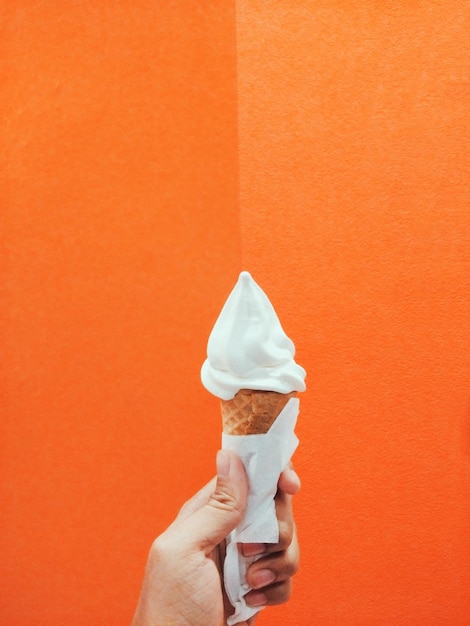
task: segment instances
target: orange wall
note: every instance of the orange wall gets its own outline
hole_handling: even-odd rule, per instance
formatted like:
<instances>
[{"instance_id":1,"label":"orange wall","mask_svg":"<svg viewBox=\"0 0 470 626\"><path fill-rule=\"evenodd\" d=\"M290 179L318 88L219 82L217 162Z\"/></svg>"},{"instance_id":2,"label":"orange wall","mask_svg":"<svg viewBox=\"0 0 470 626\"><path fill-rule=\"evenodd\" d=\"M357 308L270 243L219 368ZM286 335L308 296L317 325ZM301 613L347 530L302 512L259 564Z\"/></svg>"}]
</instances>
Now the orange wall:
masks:
<instances>
[{"instance_id":1,"label":"orange wall","mask_svg":"<svg viewBox=\"0 0 470 626\"><path fill-rule=\"evenodd\" d=\"M231 2L207 3L202 12L199 1L162 2L134 0L127 2L7 2L1 9L3 55L7 61L2 82L1 111L7 122L3 129L4 161L1 165L2 242L7 261L2 281L6 305L1 307L1 342L7 353L2 367L0 586L0 622L6 626L52 626L129 625L135 607L147 552L154 537L171 521L182 502L212 476L219 439L219 416L198 378L208 334L221 304L240 269L240 244L237 196L236 105L234 8Z\"/></svg>"},{"instance_id":2,"label":"orange wall","mask_svg":"<svg viewBox=\"0 0 470 626\"><path fill-rule=\"evenodd\" d=\"M303 400L298 430L302 441L295 461L303 479L303 492L298 496L297 511L303 555L292 604L266 615L260 625L470 625L470 326L470 123L470 13L468 4L459 2L273 2L238 0L237 15L242 261L269 293L289 334L297 341L299 362L306 367L308 391Z\"/></svg>"},{"instance_id":3,"label":"orange wall","mask_svg":"<svg viewBox=\"0 0 470 626\"><path fill-rule=\"evenodd\" d=\"M308 390L303 399L296 464L304 484L295 506L302 546L302 565L291 604L261 614L259 625L465 625L470 614L470 470L468 293L470 287L469 126L469 10L461 2L394 3L229 1L225 2L126 0L118 3L8 2L0 9L4 130L0 172L3 250L6 261L0 329L4 348L1 432L0 621L11 626L130 624L150 540L168 524L181 503L211 475L219 437L218 405L200 385L199 372L210 328L240 269L249 269L271 297L287 331L298 344L298 361L308 369Z\"/></svg>"}]
</instances>

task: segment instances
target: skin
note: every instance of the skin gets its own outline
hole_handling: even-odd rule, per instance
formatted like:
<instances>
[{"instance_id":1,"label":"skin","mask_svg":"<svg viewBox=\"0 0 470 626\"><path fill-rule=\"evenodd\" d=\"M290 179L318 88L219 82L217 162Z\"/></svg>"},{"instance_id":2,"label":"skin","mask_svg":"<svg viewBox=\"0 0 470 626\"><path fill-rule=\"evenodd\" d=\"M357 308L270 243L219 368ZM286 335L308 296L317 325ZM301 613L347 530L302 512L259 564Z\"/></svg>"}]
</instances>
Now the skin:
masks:
<instances>
[{"instance_id":1,"label":"skin","mask_svg":"<svg viewBox=\"0 0 470 626\"><path fill-rule=\"evenodd\" d=\"M223 592L222 569L226 536L236 527L243 517L248 491L247 477L242 463L236 455L227 451L219 451L217 458L217 476L204 487L183 506L174 522L154 541L149 555L141 593L132 626L225 626L227 618L234 611ZM238 544L244 556L261 555L250 567L247 573L247 582L254 589L246 595L247 604L254 606L278 605L287 601L291 595L292 577L298 569L299 551L292 511L292 497L300 488L300 481L290 465L280 476L275 502L280 534L279 544ZM247 622L240 622L238 626L254 626L255 616Z\"/></svg>"}]
</instances>

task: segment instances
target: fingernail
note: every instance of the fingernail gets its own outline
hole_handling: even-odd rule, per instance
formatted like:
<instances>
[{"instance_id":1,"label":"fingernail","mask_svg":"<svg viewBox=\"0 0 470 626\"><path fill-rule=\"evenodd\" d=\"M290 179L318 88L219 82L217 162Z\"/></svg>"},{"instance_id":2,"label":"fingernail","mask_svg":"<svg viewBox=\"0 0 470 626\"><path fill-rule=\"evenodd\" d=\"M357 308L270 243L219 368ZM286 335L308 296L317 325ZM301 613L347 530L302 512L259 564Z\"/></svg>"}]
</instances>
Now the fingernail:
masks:
<instances>
[{"instance_id":1,"label":"fingernail","mask_svg":"<svg viewBox=\"0 0 470 626\"><path fill-rule=\"evenodd\" d=\"M223 450L219 450L216 457L216 465L217 475L222 478L227 478L229 474L230 470L230 458L228 454Z\"/></svg>"},{"instance_id":2,"label":"fingernail","mask_svg":"<svg viewBox=\"0 0 470 626\"><path fill-rule=\"evenodd\" d=\"M242 544L242 552L245 557L257 556L264 553L265 549L265 543L251 543L249 544Z\"/></svg>"},{"instance_id":3,"label":"fingernail","mask_svg":"<svg viewBox=\"0 0 470 626\"><path fill-rule=\"evenodd\" d=\"M270 584L275 581L275 574L271 571L267 569L262 569L253 573L250 577L252 582L252 586L256 589L264 587Z\"/></svg>"},{"instance_id":4,"label":"fingernail","mask_svg":"<svg viewBox=\"0 0 470 626\"><path fill-rule=\"evenodd\" d=\"M262 606L266 605L267 601L267 599L264 593L260 592L252 592L247 595L246 600L247 604L254 607L257 606Z\"/></svg>"}]
</instances>

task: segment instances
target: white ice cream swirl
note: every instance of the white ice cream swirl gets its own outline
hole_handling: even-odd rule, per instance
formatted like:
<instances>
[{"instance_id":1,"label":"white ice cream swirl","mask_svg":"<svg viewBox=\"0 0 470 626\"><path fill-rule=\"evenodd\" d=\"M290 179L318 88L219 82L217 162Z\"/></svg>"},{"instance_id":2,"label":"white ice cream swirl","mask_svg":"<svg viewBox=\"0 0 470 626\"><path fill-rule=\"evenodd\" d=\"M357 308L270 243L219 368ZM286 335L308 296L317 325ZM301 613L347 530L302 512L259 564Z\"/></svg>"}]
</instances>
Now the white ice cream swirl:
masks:
<instances>
[{"instance_id":1,"label":"white ice cream swirl","mask_svg":"<svg viewBox=\"0 0 470 626\"><path fill-rule=\"evenodd\" d=\"M203 384L209 392L222 399L229 400L241 389L254 389L275 391L281 393L305 390L305 370L294 361L295 347L283 330L274 308L265 294L247 271L240 273L238 281L223 307L209 338L207 350L207 358L202 366L201 377Z\"/></svg>"}]
</instances>

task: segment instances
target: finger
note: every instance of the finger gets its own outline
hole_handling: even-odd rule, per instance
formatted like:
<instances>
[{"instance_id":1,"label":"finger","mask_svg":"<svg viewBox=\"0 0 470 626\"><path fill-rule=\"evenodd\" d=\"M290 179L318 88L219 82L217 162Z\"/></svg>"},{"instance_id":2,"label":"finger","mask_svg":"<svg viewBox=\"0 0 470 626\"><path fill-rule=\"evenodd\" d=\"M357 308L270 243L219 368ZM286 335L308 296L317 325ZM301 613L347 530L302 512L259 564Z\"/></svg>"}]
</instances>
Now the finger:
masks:
<instances>
[{"instance_id":1,"label":"finger","mask_svg":"<svg viewBox=\"0 0 470 626\"><path fill-rule=\"evenodd\" d=\"M291 543L287 549L273 554L269 554L256 561L249 567L246 575L246 579L249 586L256 590L260 590L264 591L277 583L284 582L293 577L298 570L300 557L297 536L294 527L294 531Z\"/></svg>"},{"instance_id":2,"label":"finger","mask_svg":"<svg viewBox=\"0 0 470 626\"><path fill-rule=\"evenodd\" d=\"M294 531L294 522L292 506L292 496L280 490L275 497L275 506L279 529L279 539L278 543L271 546L268 543L267 553L270 553L286 549L291 543Z\"/></svg>"},{"instance_id":3,"label":"finger","mask_svg":"<svg viewBox=\"0 0 470 626\"><path fill-rule=\"evenodd\" d=\"M245 510L248 491L248 482L245 470L242 462L236 454L225 450L219 452L217 457L218 473L215 487L208 500L205 504L191 515L176 525L178 529L179 541L184 544L195 546L199 549L210 551L214 548L240 523Z\"/></svg>"},{"instance_id":4,"label":"finger","mask_svg":"<svg viewBox=\"0 0 470 626\"><path fill-rule=\"evenodd\" d=\"M292 496L279 490L275 498L276 516L278 521L279 531L279 540L276 544L262 543L242 543L239 548L243 556L247 557L275 553L286 549L290 544L292 540L294 525L292 509Z\"/></svg>"},{"instance_id":5,"label":"finger","mask_svg":"<svg viewBox=\"0 0 470 626\"><path fill-rule=\"evenodd\" d=\"M216 482L216 476L212 480L203 487L191 498L182 506L176 518L176 521L181 521L186 519L205 505L209 500L215 488Z\"/></svg>"},{"instance_id":6,"label":"finger","mask_svg":"<svg viewBox=\"0 0 470 626\"><path fill-rule=\"evenodd\" d=\"M275 553L287 548L292 539L293 527L292 498L291 494L300 487L300 482L297 475L293 469L291 462L282 474L278 483L279 488L275 498L276 514L279 526L279 540L277 544L251 543L240 544L239 548L241 552L245 557L258 556L267 553ZM281 486L287 488L282 490Z\"/></svg>"},{"instance_id":7,"label":"finger","mask_svg":"<svg viewBox=\"0 0 470 626\"><path fill-rule=\"evenodd\" d=\"M278 483L278 488L288 494L293 495L297 494L299 491L301 486L300 479L293 467L292 462L289 463L281 474Z\"/></svg>"},{"instance_id":8,"label":"finger","mask_svg":"<svg viewBox=\"0 0 470 626\"><path fill-rule=\"evenodd\" d=\"M245 596L245 600L248 606L257 607L278 605L286 602L290 599L292 592L292 580L289 579L280 583L274 584L269 587L265 588L261 591L251 591Z\"/></svg>"}]
</instances>

